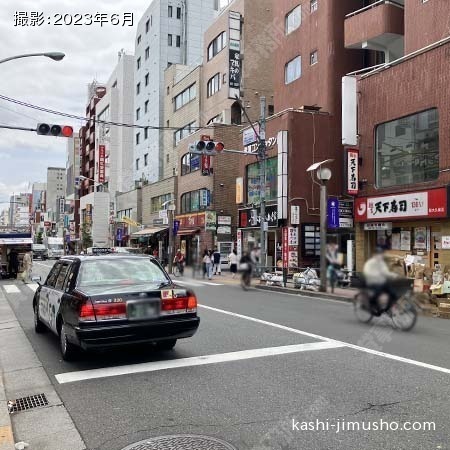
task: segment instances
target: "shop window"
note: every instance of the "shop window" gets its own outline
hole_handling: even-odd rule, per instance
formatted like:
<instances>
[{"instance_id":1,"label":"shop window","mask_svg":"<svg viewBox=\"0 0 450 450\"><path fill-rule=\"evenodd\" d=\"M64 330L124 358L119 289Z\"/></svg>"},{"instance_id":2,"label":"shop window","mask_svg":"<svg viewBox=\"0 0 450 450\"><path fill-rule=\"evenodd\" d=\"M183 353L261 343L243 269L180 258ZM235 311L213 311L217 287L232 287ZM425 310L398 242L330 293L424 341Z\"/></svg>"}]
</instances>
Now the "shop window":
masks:
<instances>
[{"instance_id":1,"label":"shop window","mask_svg":"<svg viewBox=\"0 0 450 450\"><path fill-rule=\"evenodd\" d=\"M375 155L376 183L377 187L386 187L419 183L432 181L437 179L439 175L439 118L437 108L428 110L378 125L376 129Z\"/></svg>"},{"instance_id":2,"label":"shop window","mask_svg":"<svg viewBox=\"0 0 450 450\"><path fill-rule=\"evenodd\" d=\"M252 204L260 204L260 163L254 163L247 166L247 203ZM278 169L277 158L270 158L266 160L266 201L277 200L277 185Z\"/></svg>"}]
</instances>

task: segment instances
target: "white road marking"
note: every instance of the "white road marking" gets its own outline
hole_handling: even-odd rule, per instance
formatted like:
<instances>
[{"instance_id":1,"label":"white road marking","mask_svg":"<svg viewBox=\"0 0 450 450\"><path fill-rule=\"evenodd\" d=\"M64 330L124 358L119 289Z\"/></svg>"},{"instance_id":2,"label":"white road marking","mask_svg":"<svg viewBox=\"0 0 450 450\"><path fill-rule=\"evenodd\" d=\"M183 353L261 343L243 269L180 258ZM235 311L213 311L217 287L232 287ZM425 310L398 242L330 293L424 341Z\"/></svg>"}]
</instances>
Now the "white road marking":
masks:
<instances>
[{"instance_id":1,"label":"white road marking","mask_svg":"<svg viewBox=\"0 0 450 450\"><path fill-rule=\"evenodd\" d=\"M265 357L303 352L339 348L344 346L333 342L316 342L312 343L247 350L227 353L192 357L166 361L159 361L140 364L127 365L115 367L69 372L55 375L56 380L61 384L79 381L110 377L131 374L164 370L213 364Z\"/></svg>"},{"instance_id":2,"label":"white road marking","mask_svg":"<svg viewBox=\"0 0 450 450\"><path fill-rule=\"evenodd\" d=\"M210 282L202 281L196 280L198 281L190 280L179 280L177 278L173 279L173 282L177 284L188 286L198 287L207 285L212 286L223 286L223 284Z\"/></svg>"},{"instance_id":3,"label":"white road marking","mask_svg":"<svg viewBox=\"0 0 450 450\"><path fill-rule=\"evenodd\" d=\"M20 293L20 290L16 285L12 284L10 285L3 285L3 287L6 293L10 294L15 293Z\"/></svg>"},{"instance_id":4,"label":"white road marking","mask_svg":"<svg viewBox=\"0 0 450 450\"><path fill-rule=\"evenodd\" d=\"M26 285L34 292L36 292L36 291L39 286L37 283L30 283Z\"/></svg>"},{"instance_id":5,"label":"white road marking","mask_svg":"<svg viewBox=\"0 0 450 450\"><path fill-rule=\"evenodd\" d=\"M302 335L312 337L316 339L331 343L339 344L345 347L393 360L440 372L450 374L450 369L426 363L379 351L359 346L353 344L306 332L275 323L270 322L224 310L203 305L198 305L199 307L224 314L258 323Z\"/></svg>"}]
</instances>

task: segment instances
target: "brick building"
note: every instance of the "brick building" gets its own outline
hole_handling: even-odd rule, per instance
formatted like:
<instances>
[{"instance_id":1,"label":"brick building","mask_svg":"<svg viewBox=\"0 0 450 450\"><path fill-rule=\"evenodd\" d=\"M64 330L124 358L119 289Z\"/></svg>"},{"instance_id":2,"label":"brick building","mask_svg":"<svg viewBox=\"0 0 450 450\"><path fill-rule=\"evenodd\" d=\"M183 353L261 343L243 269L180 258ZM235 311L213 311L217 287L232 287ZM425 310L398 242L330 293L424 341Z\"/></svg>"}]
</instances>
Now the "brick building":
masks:
<instances>
[{"instance_id":1,"label":"brick building","mask_svg":"<svg viewBox=\"0 0 450 450\"><path fill-rule=\"evenodd\" d=\"M359 181L359 192L355 207L357 268L360 270L377 245L396 255L414 254L426 265L433 268L435 264L450 265L450 252L446 249L445 236L450 235L449 211L447 206L448 194L450 158L446 150L450 143L449 121L450 115L448 87L450 68L450 41L448 25L448 3L440 0L425 2L404 2L404 47L406 52L403 57L359 76L357 81L358 111L357 146L360 152ZM364 30L367 10L353 18L360 18L359 29Z\"/></svg>"},{"instance_id":2,"label":"brick building","mask_svg":"<svg viewBox=\"0 0 450 450\"><path fill-rule=\"evenodd\" d=\"M266 138L271 146L268 154L269 168L266 180L266 200L269 210L265 220L269 222L269 229L266 252L268 266L278 264L282 258L282 226L289 226L293 244L288 250L290 267L301 267L318 264L320 255L319 200L319 186L306 171L311 164L328 159L334 160L329 166L332 171L332 178L328 185L329 196L342 197L343 187L342 169L344 162L341 141L341 79L344 74L363 67L367 56L363 50L349 50L344 47L344 23L346 15L361 7L362 2L357 0L343 0L338 2L331 0L282 0L275 3L273 22L266 24L267 47L273 52L272 66L274 82L274 113L267 121ZM244 187L239 222L241 244L237 247L247 248L259 243L260 238L258 210L259 194L258 165L247 159L242 162L241 173ZM353 229L351 221L341 221L340 228L329 230L329 239L338 242L341 252L346 253L346 242L353 238ZM300 207L299 227L290 221L292 207ZM252 146L242 146L247 151L252 151Z\"/></svg>"}]
</instances>

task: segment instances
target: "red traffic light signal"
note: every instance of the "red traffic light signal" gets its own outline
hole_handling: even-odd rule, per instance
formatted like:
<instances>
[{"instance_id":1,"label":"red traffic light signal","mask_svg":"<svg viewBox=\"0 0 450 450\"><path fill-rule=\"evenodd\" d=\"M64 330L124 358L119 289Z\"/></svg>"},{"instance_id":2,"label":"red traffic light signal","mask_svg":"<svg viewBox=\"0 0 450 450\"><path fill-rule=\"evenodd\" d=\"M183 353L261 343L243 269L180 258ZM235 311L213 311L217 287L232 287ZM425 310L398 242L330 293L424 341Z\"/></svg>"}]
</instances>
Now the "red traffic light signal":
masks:
<instances>
[{"instance_id":1,"label":"red traffic light signal","mask_svg":"<svg viewBox=\"0 0 450 450\"><path fill-rule=\"evenodd\" d=\"M41 123L37 125L36 133L40 135L43 135L59 137L66 137L68 138L73 136L73 129L71 126L63 125L64 126L53 124Z\"/></svg>"}]
</instances>

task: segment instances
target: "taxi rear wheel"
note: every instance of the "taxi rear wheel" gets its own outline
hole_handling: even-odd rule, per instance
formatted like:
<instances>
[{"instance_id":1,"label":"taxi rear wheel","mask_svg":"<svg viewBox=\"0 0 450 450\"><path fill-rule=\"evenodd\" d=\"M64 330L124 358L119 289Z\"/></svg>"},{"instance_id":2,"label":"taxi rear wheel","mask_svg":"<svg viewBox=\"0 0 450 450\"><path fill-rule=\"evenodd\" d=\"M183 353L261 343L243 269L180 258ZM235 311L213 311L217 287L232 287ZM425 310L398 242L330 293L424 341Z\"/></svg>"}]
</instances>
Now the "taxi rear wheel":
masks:
<instances>
[{"instance_id":1,"label":"taxi rear wheel","mask_svg":"<svg viewBox=\"0 0 450 450\"><path fill-rule=\"evenodd\" d=\"M72 361L76 359L79 354L79 348L75 345L69 342L66 332L66 326L62 323L60 331L60 348L62 356L65 361Z\"/></svg>"},{"instance_id":2,"label":"taxi rear wheel","mask_svg":"<svg viewBox=\"0 0 450 450\"><path fill-rule=\"evenodd\" d=\"M156 348L157 350L166 351L172 350L175 346L177 341L177 339L169 339L171 340L167 340L156 342Z\"/></svg>"},{"instance_id":3,"label":"taxi rear wheel","mask_svg":"<svg viewBox=\"0 0 450 450\"><path fill-rule=\"evenodd\" d=\"M45 326L41 321L39 317L38 304L35 304L34 307L34 324L35 332L38 333L42 333L46 331L46 327Z\"/></svg>"}]
</instances>

